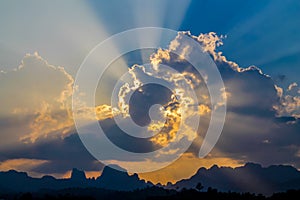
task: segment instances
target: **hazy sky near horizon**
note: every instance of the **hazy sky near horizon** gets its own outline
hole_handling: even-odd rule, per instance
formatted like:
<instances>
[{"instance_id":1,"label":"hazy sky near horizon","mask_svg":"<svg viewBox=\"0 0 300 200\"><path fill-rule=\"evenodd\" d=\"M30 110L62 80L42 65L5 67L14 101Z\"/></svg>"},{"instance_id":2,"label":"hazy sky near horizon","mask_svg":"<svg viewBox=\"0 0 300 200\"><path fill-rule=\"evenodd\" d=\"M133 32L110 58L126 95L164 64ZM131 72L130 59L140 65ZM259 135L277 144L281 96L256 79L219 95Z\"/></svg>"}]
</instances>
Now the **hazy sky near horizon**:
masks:
<instances>
[{"instance_id":1,"label":"hazy sky near horizon","mask_svg":"<svg viewBox=\"0 0 300 200\"><path fill-rule=\"evenodd\" d=\"M28 172L36 177L47 173L61 178L69 174L69 170L75 167L88 171L91 176L95 176L104 166L95 160L84 147L75 133L71 107L72 88L76 73L84 59L92 48L112 35L132 28L147 27L162 27L180 31L190 31L191 36L204 36L196 40L207 47L207 51L214 59L222 75L228 95L228 108L225 126L218 144L206 159L198 159L195 155L197 144L193 143L192 147L175 163L160 171L139 175L143 178L157 182L175 181L194 174L200 166L210 167L214 164L233 166L237 166L249 161L261 163L265 165L276 164L291 164L300 169L300 124L298 119L300 115L300 78L300 2L296 0L241 1L237 0L223 1L219 0L163 1L140 1L136 0L120 1L91 0L87 1L8 1L0 2L0 97L2 105L0 109L0 170L15 169ZM100 105L100 119L111 118L104 105ZM157 59L165 59L163 54L157 53ZM209 109L202 115L209 114ZM222 52L222 56L216 52Z\"/></svg>"}]
</instances>

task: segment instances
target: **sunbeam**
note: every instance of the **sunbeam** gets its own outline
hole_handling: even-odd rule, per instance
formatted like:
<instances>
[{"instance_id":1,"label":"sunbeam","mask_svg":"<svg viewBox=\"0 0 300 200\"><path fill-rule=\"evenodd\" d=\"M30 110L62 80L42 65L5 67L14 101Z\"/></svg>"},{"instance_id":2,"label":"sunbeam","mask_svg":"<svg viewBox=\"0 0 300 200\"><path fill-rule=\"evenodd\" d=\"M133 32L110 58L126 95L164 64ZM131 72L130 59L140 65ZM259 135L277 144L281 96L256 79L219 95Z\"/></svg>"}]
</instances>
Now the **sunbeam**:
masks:
<instances>
[{"instance_id":1,"label":"sunbeam","mask_svg":"<svg viewBox=\"0 0 300 200\"><path fill-rule=\"evenodd\" d=\"M199 199L213 197L236 199L272 199L286 190L300 193L300 91L300 0L243 0L150 0L66 0L38 1L34 0L20 1L0 0L0 199L21 199L79 197L123 199L140 198L191 198Z\"/></svg>"},{"instance_id":2,"label":"sunbeam","mask_svg":"<svg viewBox=\"0 0 300 200\"><path fill-rule=\"evenodd\" d=\"M27 53L32 53L37 52L44 57L52 61L51 63L66 67L67 71L74 75L84 58L93 47L110 36L106 28L91 8L88 3L81 1L68 1L38 2L34 1L18 2L12 2L8 1L4 5L0 7L0 12L5 14L8 18L0 20L0 26L7 28L1 30L0 50L1 66L6 66L8 68L13 68L17 67L19 63L7 61L9 58L19 61ZM7 23L8 19L19 22L21 26L14 26L13 23ZM118 51L118 48L112 44L107 51ZM7 58L1 58L8 53L14 53ZM16 33L24 35L19 38ZM39 18L35 18L38 14ZM44 11L47 7L47 12ZM2 60L6 61L4 64Z\"/></svg>"},{"instance_id":3,"label":"sunbeam","mask_svg":"<svg viewBox=\"0 0 300 200\"><path fill-rule=\"evenodd\" d=\"M247 19L242 23L237 25L230 30L227 34L229 36L226 41L227 45L240 50L236 52L237 57L241 57L249 63L255 59L255 65L262 66L266 63L272 62L276 59L284 57L288 55L294 54L300 51L298 32L294 30L300 22L299 13L300 4L296 5L292 2L288 2L283 5L281 1L270 1L260 9L251 17ZM258 51L253 51L256 47L260 47ZM267 54L264 52L273 52ZM278 26L280 23L280 29ZM286 38L287 34L289 38Z\"/></svg>"},{"instance_id":4,"label":"sunbeam","mask_svg":"<svg viewBox=\"0 0 300 200\"><path fill-rule=\"evenodd\" d=\"M153 1L130 1L130 7L133 13L133 18L132 20L136 27L164 27L176 30L179 28L184 19L185 14L190 4L190 0L184 1L180 1L175 4L171 1L162 1L157 0ZM152 35L136 35L138 41L141 46L145 43L149 43L156 44L160 42L164 39L162 35L158 34ZM145 61L145 57L143 50L141 53L141 58Z\"/></svg>"}]
</instances>

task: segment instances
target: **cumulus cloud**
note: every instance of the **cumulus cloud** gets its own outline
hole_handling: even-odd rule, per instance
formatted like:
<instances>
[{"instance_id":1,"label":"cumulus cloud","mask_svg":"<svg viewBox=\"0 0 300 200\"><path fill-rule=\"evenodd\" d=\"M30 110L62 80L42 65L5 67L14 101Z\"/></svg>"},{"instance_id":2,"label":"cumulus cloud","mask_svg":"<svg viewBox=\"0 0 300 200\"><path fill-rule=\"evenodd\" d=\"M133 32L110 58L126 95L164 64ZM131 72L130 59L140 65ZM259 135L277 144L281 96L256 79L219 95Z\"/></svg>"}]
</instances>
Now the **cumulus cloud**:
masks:
<instances>
[{"instance_id":1,"label":"cumulus cloud","mask_svg":"<svg viewBox=\"0 0 300 200\"><path fill-rule=\"evenodd\" d=\"M281 92L279 97L280 97L279 103L273 106L273 108L277 111L277 115L280 116L291 116L296 118L300 118L300 96L288 94L284 95Z\"/></svg>"},{"instance_id":2,"label":"cumulus cloud","mask_svg":"<svg viewBox=\"0 0 300 200\"><path fill-rule=\"evenodd\" d=\"M138 91L142 94L146 95L150 94L163 97L157 90L151 90L143 88L144 84L143 82L148 80L150 76L154 81L159 83L159 81L170 83L173 87L171 99L163 105L163 109L159 111L167 120L163 123L160 121L152 121L149 125L148 131L150 130L154 136L149 139L156 145L164 146L172 142L177 143L183 140L192 140L197 136L197 132L188 121L194 116L209 115L211 110L208 92L202 77L197 73L195 73L196 70L183 58L188 56L190 47L181 45L181 38L175 38L168 49L159 49L150 56L150 65L145 66L141 65L134 65L129 68L129 78L127 78L124 84L119 87L118 100L118 109L124 118L130 117L130 107L137 107L136 109L142 110L148 106L139 107L139 104L133 105L129 105L130 94L135 91ZM180 48L183 47L181 53L177 55L171 52L172 48ZM191 90L196 93L197 97L196 101L189 93ZM184 130L185 134L178 134L179 126ZM171 65L172 69L164 67ZM152 97L149 95L148 101ZM144 102L142 99L139 100Z\"/></svg>"},{"instance_id":3,"label":"cumulus cloud","mask_svg":"<svg viewBox=\"0 0 300 200\"><path fill-rule=\"evenodd\" d=\"M190 140L197 136L187 153L181 158L182 162L178 161L162 172L175 180L189 176L196 169L191 168L188 173L183 173L177 176L171 173L175 168L179 170L188 167L197 162L197 167L205 164L238 165L249 161L258 162L266 165L277 163L292 164L300 168L300 137L298 133L300 129L300 104L299 89L297 84L291 84L286 90L274 84L273 78L265 74L257 66L240 67L236 62L230 61L217 49L226 37L211 33L194 36L188 32L180 32L176 38L171 42L168 49L159 49L149 57L150 66L134 65L128 69L127 83L122 82L117 93L117 105L100 104L93 108L82 105L81 116L87 119L98 119L102 125L106 124L112 138L119 129L114 128L111 123L114 117L129 118L133 114L139 123L149 122L147 131L158 134L153 137L141 145L135 145L139 147L152 149L157 146L164 146L171 142ZM62 174L74 166L91 171L101 168L83 147L78 144L79 138L75 139L71 134L74 126L71 113L70 100L72 93L73 78L61 67L56 67L49 64L38 55L25 55L20 67L14 71L4 73L0 73L0 84L6 86L0 88L0 93L3 100L0 115L1 137L7 137L7 141L1 140L1 148L3 166L13 166L8 163L29 162L33 160L35 173L51 173L55 170ZM185 34L203 45L203 51L207 52L215 62L220 72L226 88L221 88L223 93L223 99L227 99L227 116L222 134L213 151L204 159L198 159L197 155L210 120L211 111L216 108L211 106L210 97L205 83L208 77L201 77L190 64L184 58L192 52L192 47L186 45L182 39ZM171 83L175 86L172 94L163 90L159 92L156 88L148 88L142 83L150 77ZM156 102L157 96L165 100L161 109L157 111L167 121L151 120L148 115L151 101ZM152 161L145 157L147 165L164 162L169 154L176 153L177 148L164 151ZM201 116L199 129L195 131L189 127L188 116ZM13 143L12 138L17 142L24 141L29 144L21 143L20 147L13 150L5 149L8 143ZM47 151L44 155L46 145L59 147L60 153ZM198 101L196 102L185 93L189 90L194 90ZM182 136L176 134L180 125L184 128L186 135ZM152 180L158 180L157 174L144 175L140 177L152 177ZM52 138L56 139L41 144L40 138ZM124 164L133 165L139 164L140 160L134 160ZM129 101L132 94L138 97L134 103ZM129 146L128 142L121 137L120 144ZM163 65L171 66L175 71L168 71ZM175 49L179 51L179 56L170 52ZM77 144L78 149L72 149L72 144ZM85 160L87 164L78 163L78 160ZM156 94L156 98L152 98L151 93ZM12 131L16 135L8 137ZM67 147L73 150L68 152ZM71 154L76 156L69 158ZM83 156L78 159L78 155Z\"/></svg>"},{"instance_id":4,"label":"cumulus cloud","mask_svg":"<svg viewBox=\"0 0 300 200\"><path fill-rule=\"evenodd\" d=\"M23 120L27 118L24 122L22 129L19 134L19 139L25 142L33 142L40 138L46 137L49 135L63 135L70 131L73 124L71 115L70 99L72 92L73 78L65 71L63 67L56 67L48 63L36 53L32 54L27 54L23 59L21 65L16 69L0 75L0 84L4 86L0 90L2 105L0 109L2 118L7 118L12 117L16 120ZM30 119L28 124L28 118Z\"/></svg>"},{"instance_id":5,"label":"cumulus cloud","mask_svg":"<svg viewBox=\"0 0 300 200\"><path fill-rule=\"evenodd\" d=\"M119 114L118 111L113 111L112 107L108 105L104 104L102 105L96 106L95 111L97 119L98 120L104 120L110 118L111 118L115 115Z\"/></svg>"},{"instance_id":6,"label":"cumulus cloud","mask_svg":"<svg viewBox=\"0 0 300 200\"><path fill-rule=\"evenodd\" d=\"M173 142L176 137L177 133L179 129L181 118L180 105L174 95L172 99L167 105L164 105L164 109L160 109L163 113L162 114L166 120L163 127L160 129L163 130L150 139L154 144L159 144L157 145L163 146L167 145L169 142ZM160 122L155 123L151 125L154 126L157 124L160 125ZM158 130L154 129L155 130L151 129L150 130L155 132Z\"/></svg>"},{"instance_id":7,"label":"cumulus cloud","mask_svg":"<svg viewBox=\"0 0 300 200\"><path fill-rule=\"evenodd\" d=\"M274 164L271 160L263 159L273 151L284 151L292 155L296 154L291 146L298 146L297 142L292 141L280 140L285 130L290 130L289 137L296 139L300 137L293 133L298 131L298 122L291 118L285 118L282 116L298 117L297 110L299 107L297 94L284 94L287 92L297 91L297 87L294 83L286 91L274 84L273 79L256 66L251 65L246 68L240 67L237 63L227 60L223 53L217 51L218 46L222 45L226 36L219 36L215 33L201 34L195 37L188 32L180 32L177 36L170 44L168 49L159 49L150 57L151 65L146 67L141 65L135 65L129 68L131 83L122 85L119 94L119 110L123 113L125 117L129 117L130 106L128 103L129 94L133 91L138 90L142 93L150 93L155 91L140 89L143 85L143 76L153 76L159 79L174 83L179 89L177 93L183 97L182 88L178 83L184 80L187 85L195 91L198 99L197 112L187 110L188 115L202 115L199 128L197 132L189 130L189 125L185 124L185 129L190 135L197 134L198 138L193 143L189 150L196 157L209 123L209 119L212 109L218 109L211 107L209 94L205 84L207 77L201 77L193 68L190 63L186 62L183 58L192 52L192 48L185 43L182 36L187 35L203 45L203 51L209 53L215 62L222 76L225 86L222 90L223 94L223 99L227 99L227 115L224 128L220 139L209 158L216 158L222 151L222 157L227 158L240 163L249 161L258 162L264 164ZM150 140L154 143L164 145L174 140L177 135L172 133L177 131L176 127L171 122L173 129L168 131L168 135L162 132ZM288 163L300 166L295 156L287 160L282 152L276 159L276 163ZM155 131L160 130L166 125L157 121L152 121L149 125L149 130ZM169 73L160 66L163 65L171 66L180 73ZM175 49L179 51L179 55L175 55L170 52ZM190 98L185 100L190 103ZM173 120L178 118L173 115ZM166 158L165 155L157 155ZM138 110L140 105L136 105ZM174 109L175 113L178 111Z\"/></svg>"},{"instance_id":8,"label":"cumulus cloud","mask_svg":"<svg viewBox=\"0 0 300 200\"><path fill-rule=\"evenodd\" d=\"M275 104L273 106L274 110L276 110L278 118L279 117L289 117L300 118L300 102L299 89L300 91L298 84L294 82L289 85L286 90L276 85L275 84L275 89L276 89L279 101Z\"/></svg>"},{"instance_id":9,"label":"cumulus cloud","mask_svg":"<svg viewBox=\"0 0 300 200\"><path fill-rule=\"evenodd\" d=\"M298 85L298 84L294 82L295 83L293 83L289 85L287 90L290 91L294 89L292 88L296 88Z\"/></svg>"},{"instance_id":10,"label":"cumulus cloud","mask_svg":"<svg viewBox=\"0 0 300 200\"><path fill-rule=\"evenodd\" d=\"M26 171L33 176L41 176L44 174L50 174L59 177L64 177L67 171L75 167L92 172L101 170L102 165L90 155L82 144L78 136L73 134L75 132L71 106L71 98L73 91L73 77L62 67L51 65L36 53L32 54L27 54L23 59L20 66L14 70L0 73L0 83L3 87L0 88L1 101L2 105L0 108L0 124L1 132L0 149L1 153L0 160L0 170L5 171L11 169L22 171ZM94 108L84 107L80 112L84 118L95 118L99 120L103 120L112 117L112 110L110 105L99 105Z\"/></svg>"},{"instance_id":11,"label":"cumulus cloud","mask_svg":"<svg viewBox=\"0 0 300 200\"><path fill-rule=\"evenodd\" d=\"M185 44L180 41L183 35L188 35L203 45L203 50L209 53L214 60L222 76L225 85L224 96L227 100L227 115L223 131L218 143L210 154L211 158L217 157L221 151L223 156L239 162L246 162L250 161L257 162L267 165L277 163L286 163L300 166L296 150L300 148L298 142L299 122L294 118L299 118L299 97L297 92L299 90L296 84L291 84L286 90L276 85L271 77L255 66L251 66L243 68L233 61L228 61L222 52L217 52L217 47L223 44L224 36L218 36L214 33L202 34L195 36L188 32L181 32L174 41L171 42L170 48L176 49L180 48L185 56L189 51ZM172 63L175 68L182 72L189 69L188 64L180 65L177 58L160 53L161 56L153 56L157 63L168 64ZM201 137L195 140L189 151L196 157L202 142ZM200 97L200 103L205 103L203 108L210 108L207 94L201 99ZM203 131L209 122L208 120L199 127L198 136L203 136ZM201 92L205 91L204 87L200 84ZM281 152L276 155L270 156L273 152ZM196 80L201 78L194 73ZM201 77L205 80L207 77Z\"/></svg>"},{"instance_id":12,"label":"cumulus cloud","mask_svg":"<svg viewBox=\"0 0 300 200\"><path fill-rule=\"evenodd\" d=\"M33 54L28 54L24 57L20 66L13 71L9 71L0 75L0 84L4 86L0 88L2 103L0 110L1 120L10 119L21 125L16 133L16 143L19 140L32 143L39 139L55 137L64 137L70 134L74 129L74 125L71 104L71 99L73 91L74 78L62 67L51 65L36 53ZM93 117L95 112L98 119L102 120L112 116L112 109L107 105L101 105L95 108L83 107L82 114L85 118L89 118ZM6 132L2 132L2 138L12 133Z\"/></svg>"},{"instance_id":13,"label":"cumulus cloud","mask_svg":"<svg viewBox=\"0 0 300 200\"><path fill-rule=\"evenodd\" d=\"M300 167L299 159L295 156L297 148L299 149L298 137L299 127L299 121L294 119L299 117L299 98L297 92L298 89L296 84L291 84L286 90L274 84L273 80L269 75L265 74L257 66L251 66L247 68L242 68L235 63L226 59L221 52L217 52L217 47L222 44L222 37L219 37L214 34L205 34L205 36L193 37L203 44L208 44L207 50L213 57L220 71L228 93L227 98L227 115L223 131L218 143L210 154L214 157L221 153L227 157L244 162L252 161L268 165L276 163L286 163ZM208 41L211 41L217 44L212 44Z\"/></svg>"}]
</instances>

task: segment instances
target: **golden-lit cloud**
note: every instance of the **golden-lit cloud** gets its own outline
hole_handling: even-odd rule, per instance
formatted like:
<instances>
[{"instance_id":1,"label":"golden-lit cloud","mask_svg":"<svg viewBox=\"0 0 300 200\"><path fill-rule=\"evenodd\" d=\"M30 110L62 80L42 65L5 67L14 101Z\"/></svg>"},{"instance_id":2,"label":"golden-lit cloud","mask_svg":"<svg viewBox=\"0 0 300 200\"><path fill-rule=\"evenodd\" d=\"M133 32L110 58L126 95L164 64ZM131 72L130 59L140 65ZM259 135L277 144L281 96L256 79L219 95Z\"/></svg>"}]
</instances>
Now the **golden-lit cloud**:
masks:
<instances>
[{"instance_id":1,"label":"golden-lit cloud","mask_svg":"<svg viewBox=\"0 0 300 200\"><path fill-rule=\"evenodd\" d=\"M199 115L205 115L210 113L211 111L210 107L204 104L200 104L198 110L199 108Z\"/></svg>"},{"instance_id":2,"label":"golden-lit cloud","mask_svg":"<svg viewBox=\"0 0 300 200\"><path fill-rule=\"evenodd\" d=\"M4 86L0 88L0 92L3 106L0 109L1 113L1 117L6 118L14 117L17 120L25 121L20 128L22 130L18 137L23 142L28 143L32 143L41 138L54 137L65 137L74 129L74 125L71 104L71 99L73 91L73 86L74 80L72 76L66 72L63 67L57 67L50 64L41 57L38 53L28 54L24 57L20 66L16 69L5 73L1 73L0 78L0 84ZM91 108L85 107L82 111L82 116L89 118L96 115L99 121L112 116L112 109L107 105L101 105L95 108Z\"/></svg>"},{"instance_id":3,"label":"golden-lit cloud","mask_svg":"<svg viewBox=\"0 0 300 200\"><path fill-rule=\"evenodd\" d=\"M183 136L177 134L180 125L188 133L188 125L183 122L187 119L186 118L182 119L182 114L185 116L198 115L199 113L190 108L191 105L195 104L193 99L187 95L186 91L195 89L202 81L192 73L188 71L178 72L176 70L170 71L159 64L172 61L169 49L158 49L155 53L150 56L151 66L134 65L128 69L128 76L125 83L120 86L118 94L118 108L113 108L120 111L119 112L124 118L129 117L129 106L128 99L131 97L128 95L135 91L139 88L143 86L143 81L144 77L152 77L163 80L175 86L173 91L174 95L169 105L161 105L165 108L160 110L161 114L167 122L153 121L148 125L148 131L152 131L154 136L149 140L157 145L164 146L173 141L179 141ZM200 107L202 114L207 112L204 107ZM192 139L197 133L195 132L190 134Z\"/></svg>"},{"instance_id":4,"label":"golden-lit cloud","mask_svg":"<svg viewBox=\"0 0 300 200\"><path fill-rule=\"evenodd\" d=\"M299 85L295 82L293 83L292 83L288 86L287 91L290 91L297 87Z\"/></svg>"},{"instance_id":5,"label":"golden-lit cloud","mask_svg":"<svg viewBox=\"0 0 300 200\"><path fill-rule=\"evenodd\" d=\"M280 99L280 103L278 104L273 106L273 107L277 112L278 116L292 116L298 118L300 118L300 96L285 95Z\"/></svg>"},{"instance_id":6,"label":"golden-lit cloud","mask_svg":"<svg viewBox=\"0 0 300 200\"><path fill-rule=\"evenodd\" d=\"M283 89L280 87L276 85L274 85L274 87L277 93L278 97L280 97L280 99L283 95Z\"/></svg>"},{"instance_id":7,"label":"golden-lit cloud","mask_svg":"<svg viewBox=\"0 0 300 200\"><path fill-rule=\"evenodd\" d=\"M163 146L167 145L169 142L173 142L176 138L177 132L178 132L181 121L180 105L177 101L175 97L171 99L173 100L166 105L164 105L164 109L161 109L162 114L166 120L163 127L162 127L160 132L150 139L153 143L158 145ZM157 127L161 126L161 122L158 122L157 125L153 124L149 126L148 130L153 131L157 131ZM154 126L154 129L150 129L153 128Z\"/></svg>"},{"instance_id":8,"label":"golden-lit cloud","mask_svg":"<svg viewBox=\"0 0 300 200\"><path fill-rule=\"evenodd\" d=\"M177 143L183 139L191 141L198 135L199 139L195 146L200 148L203 138L199 133L207 127L200 126L198 131L193 130L188 122L190 116L200 116L207 121L213 109L210 103L210 98L205 85L207 78L193 72L182 58L190 53L191 48L181 43L179 34L177 38L171 42L169 49L160 49L150 57L151 66L135 65L127 69L129 82L122 84L117 93L117 103L116 107L106 104L100 104L93 107L88 107L82 104L82 108L79 112L81 117L86 119L103 120L117 116L125 118L129 117L129 105L128 100L132 92L137 90L142 93L147 92L142 89L144 77L152 77L165 81L174 85L171 101L161 107L160 113L166 121L160 121L152 120L146 129L155 135L150 139L155 145L165 146L172 142ZM0 109L1 118L10 117L14 118L14 123L7 125L12 127L16 124L20 125L18 130L12 129L2 129L2 135L17 134L17 142L23 141L30 144L42 138L59 137L66 137L74 127L73 117L71 110L71 99L74 80L71 75L67 73L63 67L52 66L36 53L25 56L20 67L13 71L0 73L0 92L3 105ZM251 137L258 138L260 145L270 145L274 143L270 135L270 129L265 125L271 120L266 117L255 113L247 114L250 110L260 106L265 93L256 93L257 88L252 85L246 88L250 82L258 77L264 80L267 76L259 68L252 66L245 68L241 68L235 63L226 59L221 52L216 52L216 48L222 43L223 36L218 36L214 33L191 36L203 45L203 50L211 54L219 67L231 67L225 73L232 75L225 78L226 88L221 89L223 100L228 100L231 107L228 113L224 133L224 137L219 143L225 153L221 155L212 154L202 160L194 156L197 150L193 150L193 153L185 153L179 160L167 167L156 172L140 174L140 177L155 183L160 182L165 183L169 181L174 182L183 178L188 178L197 171L199 167L210 167L215 164L234 167L238 166L243 162L238 159L245 155L250 157L248 149L236 156L230 153L237 149L243 149L249 143L252 148ZM297 93L299 89L297 84L291 84L286 91L279 87L271 84L271 90L277 95L279 102L273 108L279 116L290 116L299 117L300 99ZM35 166L44 164L49 161L30 159L13 159L5 161L0 164L1 169L12 168L29 171ZM166 161L165 156L177 153L181 146L173 149L167 149L156 156L154 161L146 157L142 167L161 164ZM159 64L174 65L178 71L168 71ZM185 93L189 90L194 90L198 98L197 102ZM171 49L181 48L181 54L177 56L170 54ZM52 173L57 177L70 177L70 172L64 173ZM124 166L137 165L141 161L125 161ZM96 171L89 171L87 177L101 175ZM261 113L265 113L272 109L268 101L269 106L264 110L257 110ZM176 133L181 127L184 132L184 136ZM244 137L246 142L238 144ZM28 169L22 168L22 165L28 166ZM0 144L7 142L3 140ZM223 103L216 106L223 106Z\"/></svg>"},{"instance_id":9,"label":"golden-lit cloud","mask_svg":"<svg viewBox=\"0 0 300 200\"><path fill-rule=\"evenodd\" d=\"M215 51L217 47L223 45L223 41L221 40L225 37L224 36L220 36L220 37L214 32L210 32L206 34L201 34L197 37L196 37L198 41L202 43L203 47L203 50L208 52L216 57L217 57L216 51Z\"/></svg>"},{"instance_id":10,"label":"golden-lit cloud","mask_svg":"<svg viewBox=\"0 0 300 200\"><path fill-rule=\"evenodd\" d=\"M284 89L280 87L275 85L275 89L276 89L279 100L279 101L277 104L273 105L273 109L276 111L278 116L291 116L296 118L300 118L300 97L298 92L294 92L292 91L295 90L297 91L299 88L297 84L298 83L293 83L289 85L286 91L282 90Z\"/></svg>"},{"instance_id":11,"label":"golden-lit cloud","mask_svg":"<svg viewBox=\"0 0 300 200\"><path fill-rule=\"evenodd\" d=\"M165 122L157 121L152 121L148 126L148 131L151 131L154 136L149 140L156 145L165 146L171 142L177 143L186 137L191 141L198 135L197 130L193 129L188 122L191 116L209 115L211 111L209 97L205 83L201 77L192 70L187 62L183 58L188 57L192 50L190 46L184 43L184 40L181 38L182 34L179 34L171 43L168 49L159 49L149 57L151 62L149 66L138 65L134 65L128 69L128 77L124 79L124 84L120 86L118 94L118 107L113 109L118 109L124 118L130 117L129 112L130 107L128 102L131 94L139 88L143 86L143 81L144 77L153 77L168 82L174 86L173 92L178 101L177 100L178 105L176 108L170 109L172 107L164 106L164 109L160 110L162 115L166 120ZM215 51L216 46L212 45L219 42L220 38L211 33L204 37L200 36L198 40L205 39L207 50ZM218 106L223 106L224 101L230 94L224 89L222 92L223 101ZM198 98L197 100L194 99L186 92L190 90L194 91ZM177 48L181 48L179 55L171 54L171 51ZM181 66L181 68L170 70L163 65L170 66ZM186 134L177 134L180 128ZM144 92L140 88L139 92ZM209 42L208 40L213 40Z\"/></svg>"},{"instance_id":12,"label":"golden-lit cloud","mask_svg":"<svg viewBox=\"0 0 300 200\"><path fill-rule=\"evenodd\" d=\"M47 138L49 134L54 134L62 137L66 134L68 134L70 130L72 130L74 124L71 116L69 115L68 110L64 109L64 107L60 107L61 111L55 111L53 105L50 104L46 102L41 102L40 108L34 113L35 117L32 122L29 126L31 130L31 132L27 135L21 137L21 140L25 142L34 142L39 138Z\"/></svg>"},{"instance_id":13,"label":"golden-lit cloud","mask_svg":"<svg viewBox=\"0 0 300 200\"><path fill-rule=\"evenodd\" d=\"M11 117L25 121L22 128L22 135L19 135L19 139L25 142L34 142L39 138L44 138L50 136L62 136L66 134L72 129L73 125L71 106L71 99L73 83L74 81L71 75L67 73L63 67L57 67L50 64L41 57L37 53L32 54L27 54L23 59L21 65L16 69L0 75L0 84L4 86L0 90L1 97L3 106L0 108L2 117L7 118Z\"/></svg>"},{"instance_id":14,"label":"golden-lit cloud","mask_svg":"<svg viewBox=\"0 0 300 200\"><path fill-rule=\"evenodd\" d=\"M169 51L160 49L158 49L156 53L151 55L150 60L152 65L155 70L159 69L158 68L158 65L161 64L163 60L169 61L170 59Z\"/></svg>"},{"instance_id":15,"label":"golden-lit cloud","mask_svg":"<svg viewBox=\"0 0 300 200\"><path fill-rule=\"evenodd\" d=\"M115 112L113 113L113 110L111 106L105 104L103 105L96 106L95 111L96 109L95 113L96 111L97 120L103 120L109 118L111 118L115 115L113 114L118 114Z\"/></svg>"}]
</instances>

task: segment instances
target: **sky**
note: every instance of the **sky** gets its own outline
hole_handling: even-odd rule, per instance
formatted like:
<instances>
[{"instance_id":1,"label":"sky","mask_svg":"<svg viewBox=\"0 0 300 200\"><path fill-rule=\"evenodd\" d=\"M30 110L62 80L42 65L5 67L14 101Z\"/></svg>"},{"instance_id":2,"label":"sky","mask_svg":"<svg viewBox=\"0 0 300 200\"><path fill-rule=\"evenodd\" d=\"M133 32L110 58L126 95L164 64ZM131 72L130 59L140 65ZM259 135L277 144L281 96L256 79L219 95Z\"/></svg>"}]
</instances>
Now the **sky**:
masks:
<instances>
[{"instance_id":1,"label":"sky","mask_svg":"<svg viewBox=\"0 0 300 200\"><path fill-rule=\"evenodd\" d=\"M191 145L177 161L166 167L157 171L139 174L140 178L163 183L189 177L195 173L200 166L209 167L215 164L223 166L238 166L248 162L255 162L267 166L273 164L291 164L300 170L300 122L300 90L299 86L300 60L300 4L298 0L278 1L249 1L194 0L190 1L102 1L7 1L0 2L0 96L2 105L0 109L0 171L15 169L38 177L48 174L58 177L67 177L73 167L85 170L89 176L99 176L103 167L83 145L75 128L72 107L73 88L77 73L85 58L96 45L113 35L133 28L150 27L160 27L182 32L172 39L174 45L160 50L146 50L126 55L114 61L109 70L105 72L107 78L100 82L96 94L96 119L114 135L118 130L113 117L123 116L127 112L134 112L137 116L134 121L141 124L148 122L148 117L139 116L149 109L151 103L164 102L166 111L161 114L170 118L159 137L154 137L145 143L159 147L172 140L180 141L185 138L172 137L172 133L178 130L177 117L177 99L164 97L170 91L155 87L141 88L141 94L136 93L136 99L127 105L120 92L117 100L124 100L124 104L117 109L110 105L110 98L108 94L112 89L112 83L116 83L124 72L129 75L124 78L138 83L150 73L157 78L165 78L154 69L157 63L171 66L192 80L180 88L186 91L188 86L194 89L198 100L198 111L182 110L192 116L199 116L201 120L199 130L193 131L184 117L181 118L184 130ZM227 112L223 131L215 147L205 158L198 158L198 152L213 109L206 96L208 91L204 84L206 77L201 77L194 70L189 68L189 63L171 54L172 50L183 52L185 45L182 35L193 38L214 61L222 77L225 86L227 103ZM156 160L147 159L143 165L159 166L168 160L168 156L173 154L166 151L158 155ZM138 42L161 40L146 34L139 34L134 37ZM91 120L95 108L85 107L85 111L80 111L80 117ZM104 55L98 59L122 49L118 44L111 44ZM120 81L119 90L125 95L136 87L126 87ZM130 148L130 140L125 138L118 143L125 148ZM130 161L126 160L125 165L134 166L141 161L136 158ZM144 99L146 93L153 93L161 98ZM153 132L162 124L150 123ZM146 70L141 67L146 61L152 64ZM135 151L146 151L143 145ZM184 52L188 56L192 52ZM176 85L176 81L170 82Z\"/></svg>"}]
</instances>

